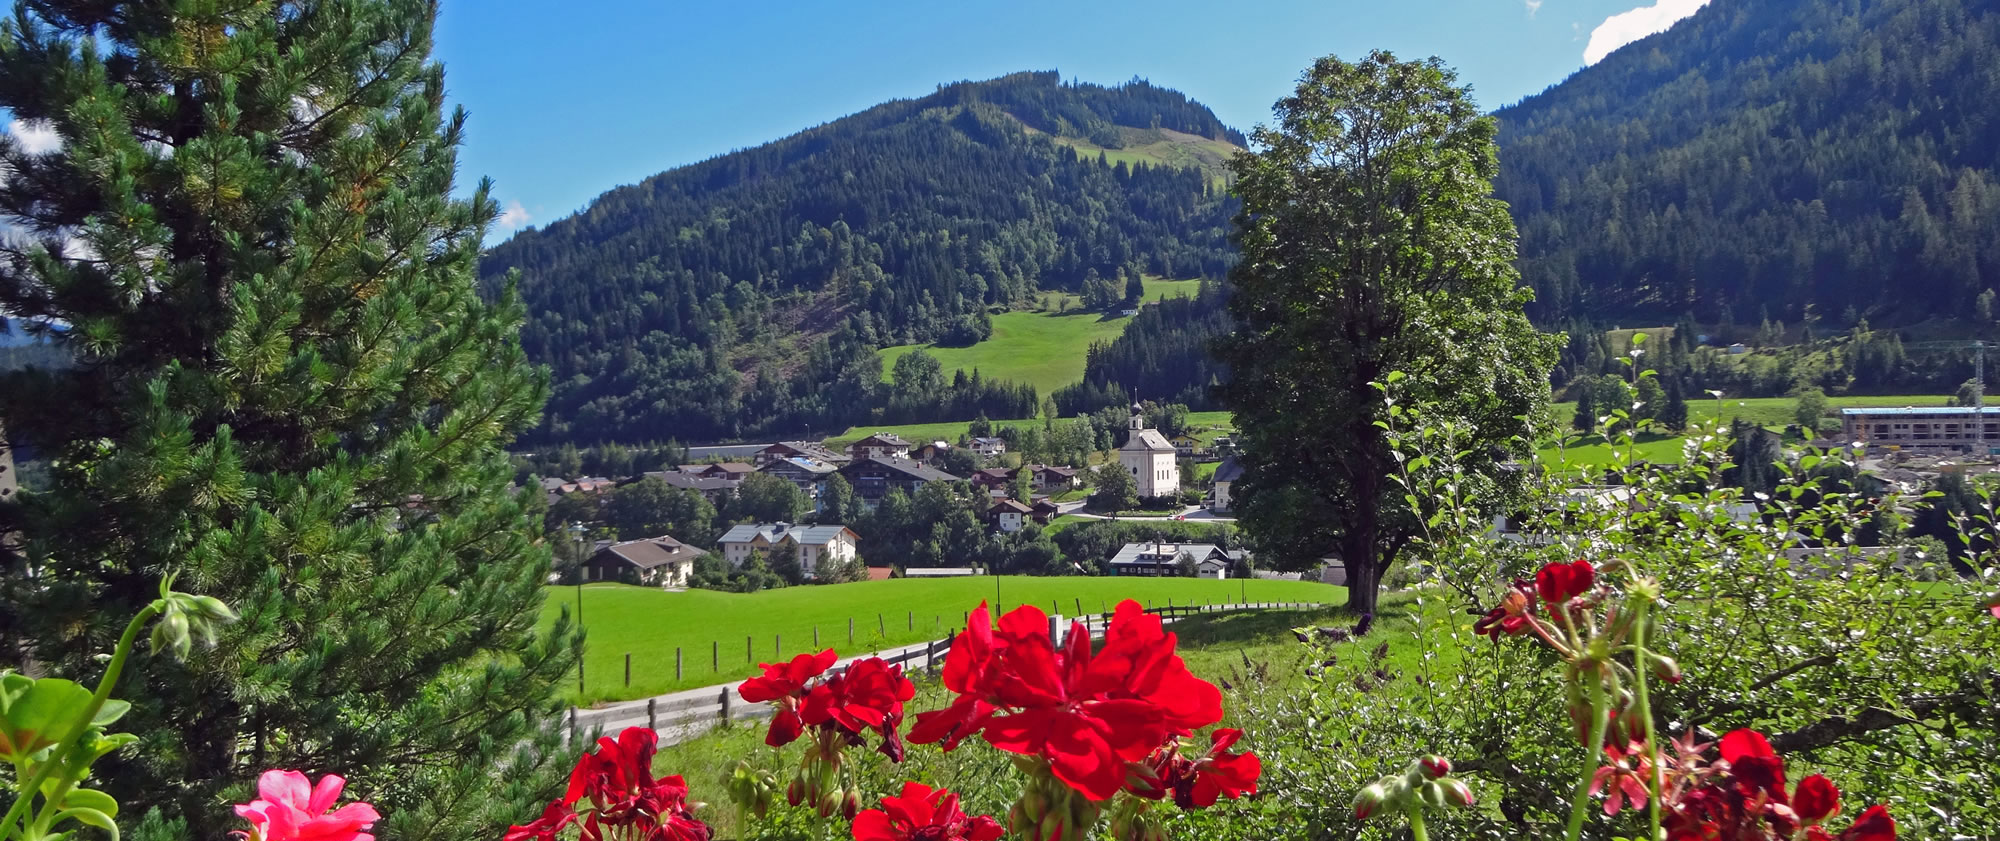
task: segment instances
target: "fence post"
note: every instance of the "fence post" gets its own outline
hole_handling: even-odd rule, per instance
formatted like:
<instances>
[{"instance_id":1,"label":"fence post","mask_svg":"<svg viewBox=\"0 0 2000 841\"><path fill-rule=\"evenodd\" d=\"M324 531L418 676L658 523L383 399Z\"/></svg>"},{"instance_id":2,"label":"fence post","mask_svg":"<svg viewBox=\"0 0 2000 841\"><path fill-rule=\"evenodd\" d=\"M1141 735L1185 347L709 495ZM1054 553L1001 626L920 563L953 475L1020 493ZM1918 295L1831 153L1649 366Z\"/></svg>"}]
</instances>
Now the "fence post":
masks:
<instances>
[{"instance_id":1,"label":"fence post","mask_svg":"<svg viewBox=\"0 0 2000 841\"><path fill-rule=\"evenodd\" d=\"M936 640L929 640L926 645L926 668L935 670L936 644Z\"/></svg>"},{"instance_id":2,"label":"fence post","mask_svg":"<svg viewBox=\"0 0 2000 841\"><path fill-rule=\"evenodd\" d=\"M627 688L631 683L631 652L626 652L624 656L624 674L625 678L624 683Z\"/></svg>"},{"instance_id":3,"label":"fence post","mask_svg":"<svg viewBox=\"0 0 2000 841\"><path fill-rule=\"evenodd\" d=\"M878 612L878 632L886 638L886 626L883 614Z\"/></svg>"},{"instance_id":4,"label":"fence post","mask_svg":"<svg viewBox=\"0 0 2000 841\"><path fill-rule=\"evenodd\" d=\"M1057 650L1061 650L1062 644L1060 637L1060 626L1057 618L1053 615L1048 618L1049 636L1052 644Z\"/></svg>"},{"instance_id":5,"label":"fence post","mask_svg":"<svg viewBox=\"0 0 2000 841\"><path fill-rule=\"evenodd\" d=\"M817 650L820 646L820 641L819 632L816 625L813 628L813 648Z\"/></svg>"},{"instance_id":6,"label":"fence post","mask_svg":"<svg viewBox=\"0 0 2000 841\"><path fill-rule=\"evenodd\" d=\"M569 735L570 741L574 742L577 737L577 709L573 706L570 711L569 722Z\"/></svg>"},{"instance_id":7,"label":"fence post","mask_svg":"<svg viewBox=\"0 0 2000 841\"><path fill-rule=\"evenodd\" d=\"M656 698L649 698L647 703L648 730L658 730L657 721Z\"/></svg>"},{"instance_id":8,"label":"fence post","mask_svg":"<svg viewBox=\"0 0 2000 841\"><path fill-rule=\"evenodd\" d=\"M721 720L724 725L727 725L731 717L732 697L732 692L730 688L725 686L720 690Z\"/></svg>"},{"instance_id":9,"label":"fence post","mask_svg":"<svg viewBox=\"0 0 2000 841\"><path fill-rule=\"evenodd\" d=\"M854 640L854 621L852 617L848 617L848 635L850 646Z\"/></svg>"},{"instance_id":10,"label":"fence post","mask_svg":"<svg viewBox=\"0 0 2000 841\"><path fill-rule=\"evenodd\" d=\"M782 659L782 634L774 634L774 659Z\"/></svg>"},{"instance_id":11,"label":"fence post","mask_svg":"<svg viewBox=\"0 0 2000 841\"><path fill-rule=\"evenodd\" d=\"M754 662L753 640L751 636L746 635L746 663Z\"/></svg>"},{"instance_id":12,"label":"fence post","mask_svg":"<svg viewBox=\"0 0 2000 841\"><path fill-rule=\"evenodd\" d=\"M712 641L712 672L719 672L719 641Z\"/></svg>"},{"instance_id":13,"label":"fence post","mask_svg":"<svg viewBox=\"0 0 2000 841\"><path fill-rule=\"evenodd\" d=\"M675 678L677 682L683 679L683 649L680 647L676 647L676 657Z\"/></svg>"},{"instance_id":14,"label":"fence post","mask_svg":"<svg viewBox=\"0 0 2000 841\"><path fill-rule=\"evenodd\" d=\"M914 611L908 611L906 616L907 630L914 630Z\"/></svg>"}]
</instances>

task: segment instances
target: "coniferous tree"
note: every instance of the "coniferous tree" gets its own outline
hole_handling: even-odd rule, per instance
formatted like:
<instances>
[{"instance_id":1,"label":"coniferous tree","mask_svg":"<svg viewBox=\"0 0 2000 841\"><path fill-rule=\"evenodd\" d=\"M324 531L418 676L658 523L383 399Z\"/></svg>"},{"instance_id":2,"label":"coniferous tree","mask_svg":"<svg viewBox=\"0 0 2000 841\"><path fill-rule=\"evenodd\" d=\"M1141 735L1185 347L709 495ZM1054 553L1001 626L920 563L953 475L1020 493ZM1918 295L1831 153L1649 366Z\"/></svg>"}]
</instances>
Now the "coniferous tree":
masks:
<instances>
[{"instance_id":1,"label":"coniferous tree","mask_svg":"<svg viewBox=\"0 0 2000 841\"><path fill-rule=\"evenodd\" d=\"M443 68L430 61L434 0L338 0L216 4L36 0L0 26L0 104L21 121L45 121L62 145L43 154L0 140L0 210L32 232L33 242L0 256L0 308L32 323L69 325L59 336L75 365L0 379L0 416L14 441L60 457L45 488L24 505L0 506L0 533L18 530L25 541L0 546L0 655L67 677L94 681L120 627L157 593L163 577L232 604L243 619L187 664L136 656L125 668L133 708L120 727L143 735L142 749L105 760L101 782L135 816L154 806L193 838L219 838L241 824L226 805L270 767L341 773L386 815L375 831L396 841L494 838L561 788L558 686L575 666L582 641L567 620L536 630L550 558L527 504L507 489L514 474L502 445L537 420L547 386L515 340L522 309L509 292L483 303L474 280L483 235L498 211L484 184L463 201L450 197L465 117L446 111Z\"/></svg>"},{"instance_id":2,"label":"coniferous tree","mask_svg":"<svg viewBox=\"0 0 2000 841\"><path fill-rule=\"evenodd\" d=\"M1666 396L1664 405L1655 418L1669 430L1676 433L1682 432L1687 428L1689 421L1688 406L1679 377L1669 376L1666 383Z\"/></svg>"},{"instance_id":3,"label":"coniferous tree","mask_svg":"<svg viewBox=\"0 0 2000 841\"><path fill-rule=\"evenodd\" d=\"M1578 432L1589 434L1596 430L1597 419L1593 383L1586 381L1577 390L1576 406L1571 426Z\"/></svg>"}]
</instances>

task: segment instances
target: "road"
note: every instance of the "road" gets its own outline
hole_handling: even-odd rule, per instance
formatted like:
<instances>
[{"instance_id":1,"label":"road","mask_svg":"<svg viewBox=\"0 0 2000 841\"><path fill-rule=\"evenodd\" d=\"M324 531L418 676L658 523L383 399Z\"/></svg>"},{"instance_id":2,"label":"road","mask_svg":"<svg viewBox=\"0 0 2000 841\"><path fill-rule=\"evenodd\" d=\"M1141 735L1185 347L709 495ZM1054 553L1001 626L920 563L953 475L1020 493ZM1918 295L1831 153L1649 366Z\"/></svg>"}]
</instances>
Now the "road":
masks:
<instances>
[{"instance_id":1,"label":"road","mask_svg":"<svg viewBox=\"0 0 2000 841\"><path fill-rule=\"evenodd\" d=\"M1179 515L1120 515L1112 516L1086 513L1082 512L1083 503L1074 503L1075 508L1063 509L1061 513L1075 516L1086 519L1113 519L1123 521L1180 521L1204 523L1235 523L1235 518L1218 516L1207 510L1198 506L1187 507Z\"/></svg>"}]
</instances>

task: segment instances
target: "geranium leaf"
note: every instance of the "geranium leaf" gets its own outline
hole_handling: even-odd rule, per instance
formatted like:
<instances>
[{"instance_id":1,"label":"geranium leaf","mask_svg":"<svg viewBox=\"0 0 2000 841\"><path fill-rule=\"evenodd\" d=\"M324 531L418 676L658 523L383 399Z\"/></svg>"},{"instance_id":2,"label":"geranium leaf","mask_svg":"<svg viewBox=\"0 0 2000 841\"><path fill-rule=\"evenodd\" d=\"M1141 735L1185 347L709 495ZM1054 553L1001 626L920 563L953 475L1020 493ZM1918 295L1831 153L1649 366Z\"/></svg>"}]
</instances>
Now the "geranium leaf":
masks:
<instances>
[{"instance_id":1,"label":"geranium leaf","mask_svg":"<svg viewBox=\"0 0 2000 841\"><path fill-rule=\"evenodd\" d=\"M62 810L55 817L54 823L59 823L66 819L73 820L105 830L110 836L113 841L119 841L119 832L117 826L110 816L99 810L88 808L75 808Z\"/></svg>"},{"instance_id":2,"label":"geranium leaf","mask_svg":"<svg viewBox=\"0 0 2000 841\"><path fill-rule=\"evenodd\" d=\"M62 809L89 809L114 818L118 811L118 802L106 792L88 789L75 789L63 798Z\"/></svg>"}]
</instances>

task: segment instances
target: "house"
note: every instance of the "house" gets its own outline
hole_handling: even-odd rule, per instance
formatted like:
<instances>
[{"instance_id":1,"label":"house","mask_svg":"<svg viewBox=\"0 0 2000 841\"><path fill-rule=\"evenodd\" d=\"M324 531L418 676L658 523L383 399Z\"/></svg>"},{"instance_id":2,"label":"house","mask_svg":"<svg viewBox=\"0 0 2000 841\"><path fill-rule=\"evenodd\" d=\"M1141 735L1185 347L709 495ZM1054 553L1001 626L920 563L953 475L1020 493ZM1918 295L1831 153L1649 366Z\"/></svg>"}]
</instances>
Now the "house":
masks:
<instances>
[{"instance_id":1,"label":"house","mask_svg":"<svg viewBox=\"0 0 2000 841\"><path fill-rule=\"evenodd\" d=\"M860 457L837 471L846 478L864 507L871 511L893 490L900 490L912 497L923 485L936 481L958 481L959 477L935 469L926 464L904 458L880 457Z\"/></svg>"},{"instance_id":2,"label":"house","mask_svg":"<svg viewBox=\"0 0 2000 841\"><path fill-rule=\"evenodd\" d=\"M665 535L658 537L616 542L599 540L596 552L581 564L582 577L588 581L618 581L649 586L672 587L686 586L692 576L694 560L705 552Z\"/></svg>"},{"instance_id":3,"label":"house","mask_svg":"<svg viewBox=\"0 0 2000 841\"><path fill-rule=\"evenodd\" d=\"M1209 498L1209 508L1213 513L1222 514L1229 512L1233 503L1232 496L1233 485L1239 480L1244 471L1239 461L1232 455L1224 459L1218 467L1212 479L1213 488Z\"/></svg>"},{"instance_id":4,"label":"house","mask_svg":"<svg viewBox=\"0 0 2000 841\"><path fill-rule=\"evenodd\" d=\"M934 462L944 457L951 449L951 443L940 440L936 440L912 447L911 459L928 462Z\"/></svg>"},{"instance_id":5,"label":"house","mask_svg":"<svg viewBox=\"0 0 2000 841\"><path fill-rule=\"evenodd\" d=\"M997 437L974 437L970 439L970 447L980 456L990 458L999 456L1007 451L1007 445L1004 439Z\"/></svg>"},{"instance_id":6,"label":"house","mask_svg":"<svg viewBox=\"0 0 2000 841\"><path fill-rule=\"evenodd\" d=\"M1130 417L1128 440L1119 450L1120 465L1130 472L1137 486L1137 495L1142 498L1155 498L1177 495L1180 489L1180 480L1175 447L1158 431L1145 427L1142 407L1135 403Z\"/></svg>"},{"instance_id":7,"label":"house","mask_svg":"<svg viewBox=\"0 0 2000 841\"><path fill-rule=\"evenodd\" d=\"M1841 410L1844 442L1865 444L1868 448L1972 450L1984 456L2000 446L2000 406L1982 407L1893 407L1845 408Z\"/></svg>"},{"instance_id":8,"label":"house","mask_svg":"<svg viewBox=\"0 0 2000 841\"><path fill-rule=\"evenodd\" d=\"M1200 446L1200 442L1193 436L1187 433L1183 433L1170 438L1169 442L1175 449L1178 455L1182 457L1191 457Z\"/></svg>"},{"instance_id":9,"label":"house","mask_svg":"<svg viewBox=\"0 0 2000 841\"><path fill-rule=\"evenodd\" d=\"M1227 579L1230 568L1237 559L1249 557L1244 551L1228 552L1214 544L1149 542L1127 544L1109 561L1113 576L1176 577L1184 575L1178 561L1184 554L1195 561L1197 578Z\"/></svg>"},{"instance_id":10,"label":"house","mask_svg":"<svg viewBox=\"0 0 2000 841\"><path fill-rule=\"evenodd\" d=\"M980 570L973 568L940 568L906 568L903 573L904 578L927 578L960 577L972 576L980 574Z\"/></svg>"},{"instance_id":11,"label":"house","mask_svg":"<svg viewBox=\"0 0 2000 841\"><path fill-rule=\"evenodd\" d=\"M799 441L773 443L752 454L753 462L760 467L774 461L791 458L803 458L826 464L838 465L849 460L847 455L835 451L817 442Z\"/></svg>"},{"instance_id":12,"label":"house","mask_svg":"<svg viewBox=\"0 0 2000 841\"><path fill-rule=\"evenodd\" d=\"M1024 465L1021 469L1030 471L1030 485L1035 490L1056 493L1081 486L1081 481L1075 468L1036 464L1038 465Z\"/></svg>"},{"instance_id":13,"label":"house","mask_svg":"<svg viewBox=\"0 0 2000 841\"><path fill-rule=\"evenodd\" d=\"M1014 472L1005 468L982 468L975 472L969 479L974 486L991 492L1005 490L1012 480Z\"/></svg>"},{"instance_id":14,"label":"house","mask_svg":"<svg viewBox=\"0 0 2000 841\"><path fill-rule=\"evenodd\" d=\"M1046 497L1033 503L1031 516L1036 522L1046 525L1061 515L1060 507Z\"/></svg>"},{"instance_id":15,"label":"house","mask_svg":"<svg viewBox=\"0 0 2000 841\"><path fill-rule=\"evenodd\" d=\"M803 457L794 456L768 461L758 468L758 472L779 477L791 482L807 495L809 499L817 500L826 480L836 473L838 468L831 464Z\"/></svg>"},{"instance_id":16,"label":"house","mask_svg":"<svg viewBox=\"0 0 2000 841\"><path fill-rule=\"evenodd\" d=\"M988 510L988 518L1000 532L1009 533L1019 531L1025 527L1027 517L1034 511L1030 506L1012 498L1002 498Z\"/></svg>"},{"instance_id":17,"label":"house","mask_svg":"<svg viewBox=\"0 0 2000 841\"><path fill-rule=\"evenodd\" d=\"M713 504L719 503L733 495L741 482L740 478L726 478L698 475L676 471L655 471L643 474L643 478L658 478L670 486L700 493Z\"/></svg>"},{"instance_id":18,"label":"house","mask_svg":"<svg viewBox=\"0 0 2000 841\"><path fill-rule=\"evenodd\" d=\"M848 452L852 459L857 460L864 458L882 458L905 459L910 458L911 443L892 433L877 433L859 440L849 445Z\"/></svg>"},{"instance_id":19,"label":"house","mask_svg":"<svg viewBox=\"0 0 2000 841\"><path fill-rule=\"evenodd\" d=\"M808 578L816 577L818 569L825 565L844 564L855 558L858 536L844 525L802 526L780 522L765 524L746 524L733 527L717 541L725 558L732 566L740 567L755 551L764 551L768 563L790 552L797 560L800 568Z\"/></svg>"},{"instance_id":20,"label":"house","mask_svg":"<svg viewBox=\"0 0 2000 841\"><path fill-rule=\"evenodd\" d=\"M575 493L600 494L613 488L615 483L610 480L599 477L585 477L577 479L545 478L541 479L541 486L545 494L545 500L551 504L560 497Z\"/></svg>"},{"instance_id":21,"label":"house","mask_svg":"<svg viewBox=\"0 0 2000 841\"><path fill-rule=\"evenodd\" d=\"M739 481L757 469L757 465L740 462L720 462L711 464L683 465L679 467L680 472L699 477L733 479Z\"/></svg>"}]
</instances>

